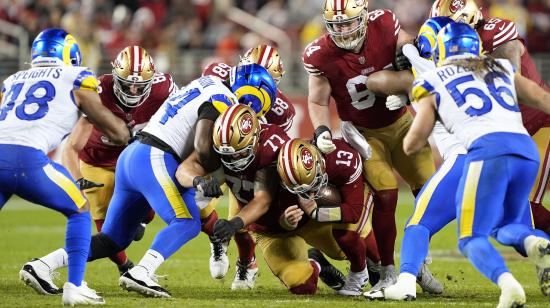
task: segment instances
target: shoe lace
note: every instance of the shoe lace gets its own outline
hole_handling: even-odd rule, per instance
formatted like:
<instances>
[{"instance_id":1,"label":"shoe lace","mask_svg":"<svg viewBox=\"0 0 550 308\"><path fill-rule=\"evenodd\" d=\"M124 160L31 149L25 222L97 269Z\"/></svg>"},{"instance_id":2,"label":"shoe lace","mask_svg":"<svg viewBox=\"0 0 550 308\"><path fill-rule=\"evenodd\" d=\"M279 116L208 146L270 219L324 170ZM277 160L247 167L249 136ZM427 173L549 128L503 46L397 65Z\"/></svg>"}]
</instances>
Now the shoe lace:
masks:
<instances>
[{"instance_id":1,"label":"shoe lace","mask_svg":"<svg viewBox=\"0 0 550 308\"><path fill-rule=\"evenodd\" d=\"M239 262L237 262L237 276L239 280L247 280L248 268L248 264L243 264Z\"/></svg>"},{"instance_id":2,"label":"shoe lace","mask_svg":"<svg viewBox=\"0 0 550 308\"><path fill-rule=\"evenodd\" d=\"M166 280L168 276L169 275L162 275L154 274L150 274L149 276L154 282L158 283L158 280L161 279Z\"/></svg>"},{"instance_id":3,"label":"shoe lace","mask_svg":"<svg viewBox=\"0 0 550 308\"><path fill-rule=\"evenodd\" d=\"M219 261L220 261L223 253L223 246L221 242L219 241L213 241L212 244L213 254L214 260Z\"/></svg>"}]
</instances>

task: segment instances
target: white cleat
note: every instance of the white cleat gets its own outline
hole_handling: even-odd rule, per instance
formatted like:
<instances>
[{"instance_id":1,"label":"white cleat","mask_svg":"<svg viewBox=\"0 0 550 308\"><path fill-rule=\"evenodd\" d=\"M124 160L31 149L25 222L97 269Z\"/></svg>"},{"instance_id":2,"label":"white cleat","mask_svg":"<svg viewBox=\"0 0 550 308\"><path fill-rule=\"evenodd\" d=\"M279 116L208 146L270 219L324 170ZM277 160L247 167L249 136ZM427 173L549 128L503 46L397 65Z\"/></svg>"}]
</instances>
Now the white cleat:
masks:
<instances>
[{"instance_id":1,"label":"white cleat","mask_svg":"<svg viewBox=\"0 0 550 308\"><path fill-rule=\"evenodd\" d=\"M209 263L211 276L215 279L221 279L225 278L229 268L229 260L227 255L227 251L229 242L227 241L224 242L211 239L210 245L211 249L211 254Z\"/></svg>"},{"instance_id":2,"label":"white cleat","mask_svg":"<svg viewBox=\"0 0 550 308\"><path fill-rule=\"evenodd\" d=\"M396 284L390 286L386 288L379 290L366 292L363 294L367 299L372 300L384 300L407 301L414 301L416 298L416 285L414 281L408 282L402 279L398 279Z\"/></svg>"},{"instance_id":3,"label":"white cleat","mask_svg":"<svg viewBox=\"0 0 550 308\"><path fill-rule=\"evenodd\" d=\"M501 290L501 293L497 307L498 308L517 308L524 307L526 302L526 296L524 291L520 284L516 282L514 285L507 287Z\"/></svg>"},{"instance_id":4,"label":"white cleat","mask_svg":"<svg viewBox=\"0 0 550 308\"><path fill-rule=\"evenodd\" d=\"M535 264L540 287L542 292L546 296L550 296L550 242L544 238L540 238L530 249L527 253L530 259L532 259Z\"/></svg>"},{"instance_id":5,"label":"white cleat","mask_svg":"<svg viewBox=\"0 0 550 308\"><path fill-rule=\"evenodd\" d=\"M349 275L345 278L345 282L342 288L336 292L337 294L345 296L360 296L363 292L363 287L365 287L368 282L369 278L367 267L365 266L364 270L360 272L352 272L350 269Z\"/></svg>"},{"instance_id":6,"label":"white cleat","mask_svg":"<svg viewBox=\"0 0 550 308\"><path fill-rule=\"evenodd\" d=\"M378 291L382 289L382 288L386 288L396 283L397 282L397 278L394 265L390 265L386 266L382 266L380 272L380 279L377 284L373 286L370 290L371 291Z\"/></svg>"},{"instance_id":7,"label":"white cleat","mask_svg":"<svg viewBox=\"0 0 550 308\"><path fill-rule=\"evenodd\" d=\"M258 267L255 259L247 264L241 264L238 260L236 267L236 275L231 287L232 290L248 290L253 289L255 284L256 278L258 274Z\"/></svg>"},{"instance_id":8,"label":"white cleat","mask_svg":"<svg viewBox=\"0 0 550 308\"><path fill-rule=\"evenodd\" d=\"M439 294L443 293L443 286L432 274L429 270L425 261L421 267L417 277L417 282L422 289L426 293L435 294Z\"/></svg>"},{"instance_id":9,"label":"white cleat","mask_svg":"<svg viewBox=\"0 0 550 308\"><path fill-rule=\"evenodd\" d=\"M19 272L19 276L22 281L33 289L40 294L47 295L56 295L64 292L54 284L53 279L59 277L59 272L51 271L49 266L39 259L34 259L31 261L26 263Z\"/></svg>"},{"instance_id":10,"label":"white cleat","mask_svg":"<svg viewBox=\"0 0 550 308\"><path fill-rule=\"evenodd\" d=\"M66 282L63 287L62 304L66 306L85 305L105 305L105 300L97 294L95 290L89 288L85 282L84 282L78 287L70 282Z\"/></svg>"},{"instance_id":11,"label":"white cleat","mask_svg":"<svg viewBox=\"0 0 550 308\"><path fill-rule=\"evenodd\" d=\"M119 279L119 285L124 289L128 291L133 291L143 295L147 297L161 297L170 298L171 294L165 289L158 284L158 280L156 275L150 275L144 267L139 265L137 265L122 275Z\"/></svg>"}]
</instances>

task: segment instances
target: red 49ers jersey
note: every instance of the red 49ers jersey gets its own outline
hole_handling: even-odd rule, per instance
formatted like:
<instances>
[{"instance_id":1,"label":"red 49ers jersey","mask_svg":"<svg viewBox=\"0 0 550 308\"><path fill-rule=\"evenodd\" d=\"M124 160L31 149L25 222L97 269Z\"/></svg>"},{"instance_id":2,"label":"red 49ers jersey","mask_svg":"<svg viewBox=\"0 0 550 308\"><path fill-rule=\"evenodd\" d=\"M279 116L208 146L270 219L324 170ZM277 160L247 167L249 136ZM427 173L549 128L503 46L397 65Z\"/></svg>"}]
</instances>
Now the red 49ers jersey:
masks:
<instances>
[{"instance_id":1,"label":"red 49ers jersey","mask_svg":"<svg viewBox=\"0 0 550 308\"><path fill-rule=\"evenodd\" d=\"M150 93L147 99L140 105L134 108L126 108L119 105L113 89L114 83L113 74L106 74L99 77L100 85L100 90L99 94L103 105L120 118L131 128L135 131L141 130L147 123L151 117L171 94L178 89L174 83L171 75L163 73L155 73ZM95 166L100 167L111 168L115 166L118 157L125 147L115 145L99 130L94 126L91 134L86 145L79 153L79 158L86 163Z\"/></svg>"},{"instance_id":2,"label":"red 49ers jersey","mask_svg":"<svg viewBox=\"0 0 550 308\"><path fill-rule=\"evenodd\" d=\"M311 43L305 48L302 58L304 67L309 74L328 78L331 88L331 95L335 100L338 113L342 120L351 121L355 124L367 128L378 128L387 126L395 121L407 111L405 107L392 111L388 110L385 105L386 97L376 95L365 86L369 75L375 72L391 67L395 56L398 36L401 27L396 16L390 10L377 10L369 12L368 19L367 35L360 53L355 53L337 47L327 33Z\"/></svg>"},{"instance_id":3,"label":"red 49ers jersey","mask_svg":"<svg viewBox=\"0 0 550 308\"><path fill-rule=\"evenodd\" d=\"M296 111L294 106L282 92L278 88L276 101L272 103L271 109L265 114L266 123L277 125L281 127L286 131L287 131L291 128ZM213 62L205 67L202 73L202 76L215 76L225 80L229 79L229 76L231 67L224 63Z\"/></svg>"},{"instance_id":4,"label":"red 49ers jersey","mask_svg":"<svg viewBox=\"0 0 550 308\"><path fill-rule=\"evenodd\" d=\"M498 47L510 41L517 39L524 43L524 40L520 37L515 25L512 21L504 19L494 18L486 21L484 19L477 27L477 31L482 41L483 49L489 53L493 53ZM520 107L523 123L530 135L534 135L540 128L550 125L550 117L543 112L520 103ZM526 48L525 47L521 60L521 75L531 80L548 91L550 90L544 83L537 70Z\"/></svg>"},{"instance_id":5,"label":"red 49ers jersey","mask_svg":"<svg viewBox=\"0 0 550 308\"><path fill-rule=\"evenodd\" d=\"M341 139L333 139L336 149L328 154L324 154L327 174L328 178L328 182L338 188L342 198L341 211L341 222L346 223L356 223L360 218L363 211L364 203L364 191L365 185L362 175L362 160L358 152Z\"/></svg>"}]
</instances>

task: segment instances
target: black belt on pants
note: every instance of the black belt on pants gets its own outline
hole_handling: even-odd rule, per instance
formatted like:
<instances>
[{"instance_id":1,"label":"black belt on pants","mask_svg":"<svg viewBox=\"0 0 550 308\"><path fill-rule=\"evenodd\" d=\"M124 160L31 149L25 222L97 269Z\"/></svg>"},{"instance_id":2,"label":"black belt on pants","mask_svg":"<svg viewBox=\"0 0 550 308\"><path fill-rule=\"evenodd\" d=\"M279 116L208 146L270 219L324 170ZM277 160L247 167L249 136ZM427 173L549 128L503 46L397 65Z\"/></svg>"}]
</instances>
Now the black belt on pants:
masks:
<instances>
[{"instance_id":1,"label":"black belt on pants","mask_svg":"<svg viewBox=\"0 0 550 308\"><path fill-rule=\"evenodd\" d=\"M171 147L163 141L157 137L151 134L146 132L141 131L136 134L136 139L140 141L141 143L146 144L161 150L165 152L169 153L174 156L178 163L181 163L181 159Z\"/></svg>"}]
</instances>

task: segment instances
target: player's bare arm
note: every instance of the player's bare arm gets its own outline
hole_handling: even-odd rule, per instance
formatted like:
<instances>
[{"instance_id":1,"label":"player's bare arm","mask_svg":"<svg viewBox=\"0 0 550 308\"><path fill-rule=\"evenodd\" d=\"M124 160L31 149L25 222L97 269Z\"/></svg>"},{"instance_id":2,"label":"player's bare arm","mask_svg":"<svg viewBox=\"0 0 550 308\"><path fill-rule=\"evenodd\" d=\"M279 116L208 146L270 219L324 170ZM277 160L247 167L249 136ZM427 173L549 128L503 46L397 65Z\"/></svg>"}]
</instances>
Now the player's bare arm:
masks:
<instances>
[{"instance_id":1,"label":"player's bare arm","mask_svg":"<svg viewBox=\"0 0 550 308\"><path fill-rule=\"evenodd\" d=\"M517 39L515 40L509 41L501 45L494 50L491 54L494 58L502 58L507 59L513 64L517 71L521 73L521 57L523 53L525 48L521 42Z\"/></svg>"},{"instance_id":2,"label":"player's bare arm","mask_svg":"<svg viewBox=\"0 0 550 308\"><path fill-rule=\"evenodd\" d=\"M414 37L409 34L405 31L401 29L399 32L397 40L397 49L401 49L404 45L409 43L413 43L414 39Z\"/></svg>"},{"instance_id":3,"label":"player's bare arm","mask_svg":"<svg viewBox=\"0 0 550 308\"><path fill-rule=\"evenodd\" d=\"M62 163L68 170L74 179L80 179L83 177L80 171L79 162L79 158L78 153L83 149L87 142L91 134L93 129L93 125L88 121L86 117L81 117L74 128L67 140L66 146L64 148L62 154Z\"/></svg>"},{"instance_id":4,"label":"player's bare arm","mask_svg":"<svg viewBox=\"0 0 550 308\"><path fill-rule=\"evenodd\" d=\"M175 174L176 178L180 184L184 187L188 188L193 187L193 179L197 176L202 176L206 175L206 171L204 169L200 164L198 159L198 155L196 151L193 151L191 155L182 162L178 167Z\"/></svg>"},{"instance_id":5,"label":"player's bare arm","mask_svg":"<svg viewBox=\"0 0 550 308\"><path fill-rule=\"evenodd\" d=\"M403 141L403 147L405 154L410 155L415 153L421 149L427 142L428 138L432 131L436 120L435 98L434 94L429 96L419 99L417 114L412 124Z\"/></svg>"},{"instance_id":6,"label":"player's bare arm","mask_svg":"<svg viewBox=\"0 0 550 308\"><path fill-rule=\"evenodd\" d=\"M518 73L516 73L515 78L515 85L518 97L521 102L527 105L531 106L544 112L550 115L550 93L544 90L534 82L522 76Z\"/></svg>"},{"instance_id":7,"label":"player's bare arm","mask_svg":"<svg viewBox=\"0 0 550 308\"><path fill-rule=\"evenodd\" d=\"M309 74L308 87L309 91L308 96L308 108L309 114L313 127L315 128L321 125L324 125L330 128L330 117L329 104L330 100L331 88L330 84L327 78L323 76L316 76Z\"/></svg>"},{"instance_id":8,"label":"player's bare arm","mask_svg":"<svg viewBox=\"0 0 550 308\"><path fill-rule=\"evenodd\" d=\"M118 145L122 145L127 144L130 137L130 133L124 121L117 117L105 107L102 104L99 96L97 92L84 89L72 90L78 106L86 115L89 121L105 134L112 142Z\"/></svg>"},{"instance_id":9,"label":"player's bare arm","mask_svg":"<svg viewBox=\"0 0 550 308\"><path fill-rule=\"evenodd\" d=\"M389 95L406 94L410 92L414 78L412 72L408 70L398 71L382 70L369 75L366 85L368 89L379 95Z\"/></svg>"}]
</instances>

